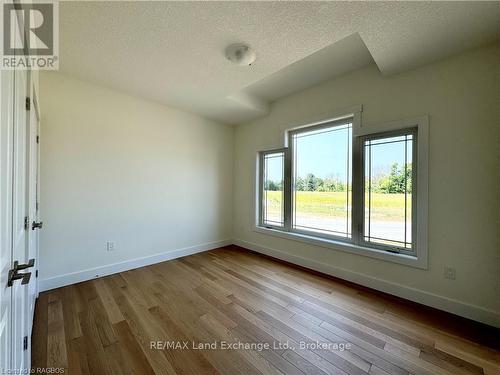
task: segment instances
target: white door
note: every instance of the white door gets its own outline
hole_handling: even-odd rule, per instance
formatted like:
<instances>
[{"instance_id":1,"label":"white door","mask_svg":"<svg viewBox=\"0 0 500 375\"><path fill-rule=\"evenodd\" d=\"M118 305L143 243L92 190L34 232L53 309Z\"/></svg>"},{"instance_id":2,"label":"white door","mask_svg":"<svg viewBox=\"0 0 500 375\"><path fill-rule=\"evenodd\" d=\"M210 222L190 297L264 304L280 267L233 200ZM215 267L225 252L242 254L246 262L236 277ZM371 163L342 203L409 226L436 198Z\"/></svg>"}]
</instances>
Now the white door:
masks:
<instances>
[{"instance_id":1,"label":"white door","mask_svg":"<svg viewBox=\"0 0 500 375\"><path fill-rule=\"evenodd\" d=\"M0 373L12 368L12 288L8 287L8 281L9 271L12 267L13 263L12 256L12 192L13 118L14 80L14 71L0 71L0 191Z\"/></svg>"},{"instance_id":2,"label":"white door","mask_svg":"<svg viewBox=\"0 0 500 375\"><path fill-rule=\"evenodd\" d=\"M28 259L28 232L30 228L28 196L29 158L29 120L27 104L27 99L29 95L28 70L14 70L13 129L12 188L12 272L19 277L11 282L11 313L12 335L11 339L12 361L11 365L14 370L22 372L30 368L30 359L28 355L30 348L30 340L28 320L29 312L29 284L31 280ZM21 40L21 32L14 32L18 45L22 45Z\"/></svg>"},{"instance_id":3,"label":"white door","mask_svg":"<svg viewBox=\"0 0 500 375\"><path fill-rule=\"evenodd\" d=\"M29 228L27 232L28 236L28 262L33 259L35 265L28 270L32 273L32 277L28 287L29 301L29 311L27 324L28 326L28 337L31 337L34 314L35 303L38 295L38 279L36 278L38 267L38 247L39 240L38 229L40 229L42 224L39 220L39 215L38 211L39 205L39 143L39 116L37 95L32 81L30 81L31 92L29 99L29 109L28 116L29 118L28 133L28 206Z\"/></svg>"},{"instance_id":4,"label":"white door","mask_svg":"<svg viewBox=\"0 0 500 375\"><path fill-rule=\"evenodd\" d=\"M1 80L0 115L1 122L0 139L0 228L1 239L0 244L0 369L1 373L25 373L30 367L30 358L27 354L30 346L29 323L29 288L30 274L28 258L29 254L28 232L29 228L29 192L28 188L30 176L29 167L30 154L29 143L30 130L26 104L28 93L28 70L0 71ZM20 45L21 35L18 28L13 28L16 45Z\"/></svg>"},{"instance_id":5,"label":"white door","mask_svg":"<svg viewBox=\"0 0 500 375\"><path fill-rule=\"evenodd\" d=\"M13 149L13 156L12 229L13 236L12 253L13 261L22 264L28 263L28 238L27 234L29 227L28 206L27 202L28 190L27 178L28 174L28 119L26 107L27 90L28 84L27 71L17 69L14 76L15 83L14 106ZM15 280L11 286L12 291L13 355L13 369L26 369L26 344L23 337L27 336L26 318L28 313L28 287L25 280Z\"/></svg>"}]
</instances>

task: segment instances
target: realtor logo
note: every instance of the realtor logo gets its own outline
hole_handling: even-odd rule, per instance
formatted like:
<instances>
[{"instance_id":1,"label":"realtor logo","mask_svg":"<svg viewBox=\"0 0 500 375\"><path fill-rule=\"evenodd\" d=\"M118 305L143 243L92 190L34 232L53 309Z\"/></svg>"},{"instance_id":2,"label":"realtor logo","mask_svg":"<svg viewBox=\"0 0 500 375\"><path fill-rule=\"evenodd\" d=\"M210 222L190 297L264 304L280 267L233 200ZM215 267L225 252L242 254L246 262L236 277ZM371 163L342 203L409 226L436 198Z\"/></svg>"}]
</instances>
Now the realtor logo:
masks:
<instances>
[{"instance_id":1,"label":"realtor logo","mask_svg":"<svg viewBox=\"0 0 500 375\"><path fill-rule=\"evenodd\" d=\"M58 70L58 1L43 0L34 2L2 2L1 27L3 32L0 68L5 70L22 69L49 70Z\"/></svg>"}]
</instances>

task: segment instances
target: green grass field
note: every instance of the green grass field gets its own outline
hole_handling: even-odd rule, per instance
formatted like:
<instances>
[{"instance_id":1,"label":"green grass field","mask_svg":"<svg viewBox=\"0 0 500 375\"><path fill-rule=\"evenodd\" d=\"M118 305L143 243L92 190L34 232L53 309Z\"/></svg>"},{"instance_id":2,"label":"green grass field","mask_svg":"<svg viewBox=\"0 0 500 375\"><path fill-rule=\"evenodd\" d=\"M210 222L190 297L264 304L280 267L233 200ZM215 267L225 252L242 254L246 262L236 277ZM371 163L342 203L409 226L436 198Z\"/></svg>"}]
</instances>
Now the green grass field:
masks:
<instances>
[{"instance_id":1,"label":"green grass field","mask_svg":"<svg viewBox=\"0 0 500 375\"><path fill-rule=\"evenodd\" d=\"M347 196L345 192L296 192L296 207L298 212L302 214L318 216L325 216L343 218L345 217L345 209L347 200ZM372 193L372 200L371 205L372 219L376 219L386 221L404 221L405 208L405 201L404 194L392 194ZM281 206L280 202L282 193L277 191L267 191L268 209L269 214L278 215ZM409 202L408 209L408 215L411 215L411 202ZM407 200L411 201L411 195L409 195Z\"/></svg>"}]
</instances>

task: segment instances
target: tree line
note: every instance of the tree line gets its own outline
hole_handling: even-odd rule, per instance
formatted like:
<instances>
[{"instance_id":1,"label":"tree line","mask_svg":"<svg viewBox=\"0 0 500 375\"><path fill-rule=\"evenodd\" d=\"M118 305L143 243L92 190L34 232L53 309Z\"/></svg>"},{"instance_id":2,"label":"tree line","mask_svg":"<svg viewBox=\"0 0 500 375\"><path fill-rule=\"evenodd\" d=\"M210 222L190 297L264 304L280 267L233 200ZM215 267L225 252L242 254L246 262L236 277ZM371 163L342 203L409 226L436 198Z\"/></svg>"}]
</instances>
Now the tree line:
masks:
<instances>
[{"instance_id":1,"label":"tree line","mask_svg":"<svg viewBox=\"0 0 500 375\"><path fill-rule=\"evenodd\" d=\"M407 164L406 169L404 165L399 166L397 162L391 165L389 173L379 173L372 177L371 190L377 193L404 193L412 190L412 164ZM295 191L338 192L344 192L351 188L347 183L336 177L320 178L309 172L304 178L298 176L295 181ZM265 189L272 191L282 191L282 181L277 181L267 180L265 184ZM368 189L368 180L366 183Z\"/></svg>"}]
</instances>

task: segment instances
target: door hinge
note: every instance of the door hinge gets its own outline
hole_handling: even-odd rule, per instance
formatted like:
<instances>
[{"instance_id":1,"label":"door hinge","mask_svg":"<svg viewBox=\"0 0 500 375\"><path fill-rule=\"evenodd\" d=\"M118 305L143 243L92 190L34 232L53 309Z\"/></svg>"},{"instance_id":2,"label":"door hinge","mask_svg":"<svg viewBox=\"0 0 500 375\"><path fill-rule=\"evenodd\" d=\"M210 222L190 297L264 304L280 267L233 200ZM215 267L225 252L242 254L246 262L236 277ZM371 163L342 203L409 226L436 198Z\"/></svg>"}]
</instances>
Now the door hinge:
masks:
<instances>
[{"instance_id":1,"label":"door hinge","mask_svg":"<svg viewBox=\"0 0 500 375\"><path fill-rule=\"evenodd\" d=\"M36 211L40 210L39 209L39 203L37 200L36 205Z\"/></svg>"},{"instance_id":2,"label":"door hinge","mask_svg":"<svg viewBox=\"0 0 500 375\"><path fill-rule=\"evenodd\" d=\"M28 348L28 337L26 336L24 336L23 341L23 349L25 352Z\"/></svg>"},{"instance_id":3,"label":"door hinge","mask_svg":"<svg viewBox=\"0 0 500 375\"><path fill-rule=\"evenodd\" d=\"M36 270L35 273L35 277L38 278L38 270Z\"/></svg>"},{"instance_id":4,"label":"door hinge","mask_svg":"<svg viewBox=\"0 0 500 375\"><path fill-rule=\"evenodd\" d=\"M38 134L36 137L36 143L39 144L39 138L40 138Z\"/></svg>"},{"instance_id":5,"label":"door hinge","mask_svg":"<svg viewBox=\"0 0 500 375\"><path fill-rule=\"evenodd\" d=\"M26 216L24 219L24 229L27 230L29 229L29 218Z\"/></svg>"},{"instance_id":6,"label":"door hinge","mask_svg":"<svg viewBox=\"0 0 500 375\"><path fill-rule=\"evenodd\" d=\"M30 111L31 107L31 101L30 97L26 97L26 110L29 111Z\"/></svg>"}]
</instances>

